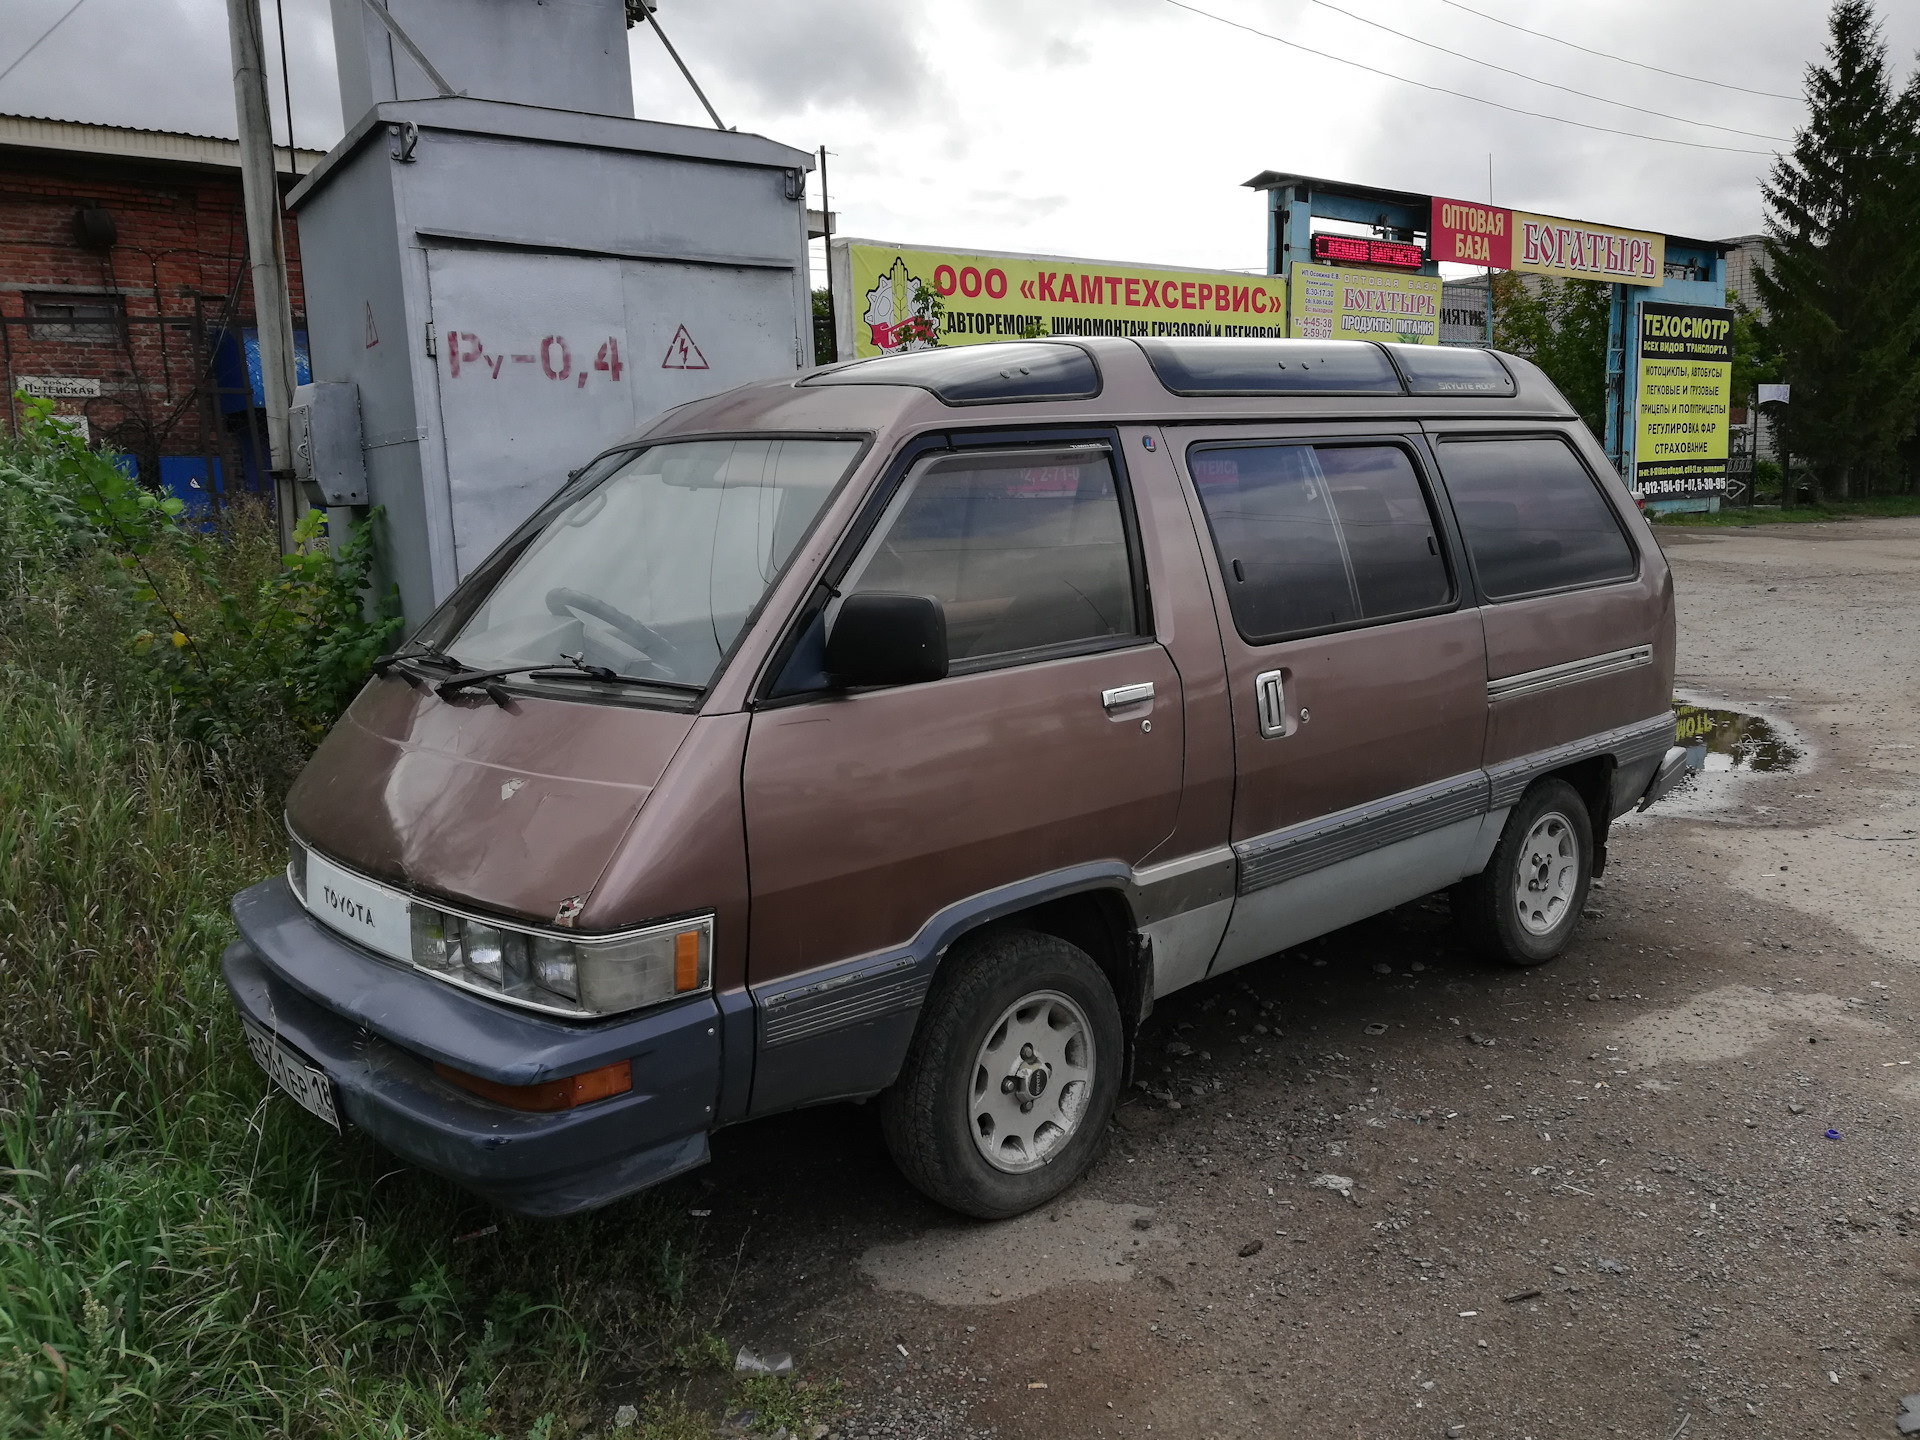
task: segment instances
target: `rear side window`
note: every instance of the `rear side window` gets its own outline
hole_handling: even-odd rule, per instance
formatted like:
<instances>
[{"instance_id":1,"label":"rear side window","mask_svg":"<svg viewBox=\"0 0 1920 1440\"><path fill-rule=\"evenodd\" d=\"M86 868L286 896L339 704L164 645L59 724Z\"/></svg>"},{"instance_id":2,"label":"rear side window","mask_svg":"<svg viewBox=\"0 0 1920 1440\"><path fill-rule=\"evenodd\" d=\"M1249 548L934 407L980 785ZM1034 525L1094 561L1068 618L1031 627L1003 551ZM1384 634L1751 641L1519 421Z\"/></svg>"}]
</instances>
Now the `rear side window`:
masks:
<instances>
[{"instance_id":1,"label":"rear side window","mask_svg":"<svg viewBox=\"0 0 1920 1440\"><path fill-rule=\"evenodd\" d=\"M1439 448L1446 485L1484 592L1496 599L1630 578L1635 572L1635 556L1615 514L1584 465L1563 440L1541 437L1448 441Z\"/></svg>"},{"instance_id":2,"label":"rear side window","mask_svg":"<svg viewBox=\"0 0 1920 1440\"><path fill-rule=\"evenodd\" d=\"M1319 446L1274 445L1197 448L1189 453L1189 468L1213 537L1236 626L1244 639L1260 642L1431 611L1451 603L1454 591L1427 496L1406 450L1392 445Z\"/></svg>"},{"instance_id":3,"label":"rear side window","mask_svg":"<svg viewBox=\"0 0 1920 1440\"><path fill-rule=\"evenodd\" d=\"M842 587L847 594L874 591L932 595L943 604L951 657L957 666L1021 653L1135 635L1137 624L1129 550L1112 459L1105 447L1076 447L945 455L922 461L902 483Z\"/></svg>"}]
</instances>

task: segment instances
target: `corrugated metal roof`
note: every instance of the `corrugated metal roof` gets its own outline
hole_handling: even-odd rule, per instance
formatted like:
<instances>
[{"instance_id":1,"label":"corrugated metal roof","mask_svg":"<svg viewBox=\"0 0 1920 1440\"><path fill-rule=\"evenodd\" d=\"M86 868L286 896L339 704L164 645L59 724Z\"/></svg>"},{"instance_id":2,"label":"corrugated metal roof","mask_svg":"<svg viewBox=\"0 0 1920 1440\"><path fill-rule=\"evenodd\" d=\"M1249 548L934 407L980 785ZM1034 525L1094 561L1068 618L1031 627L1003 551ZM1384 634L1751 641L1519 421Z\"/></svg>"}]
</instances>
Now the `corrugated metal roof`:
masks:
<instances>
[{"instance_id":1,"label":"corrugated metal roof","mask_svg":"<svg viewBox=\"0 0 1920 1440\"><path fill-rule=\"evenodd\" d=\"M27 116L0 114L0 148L17 148L85 154L98 157L161 161L238 170L241 159L237 139ZM325 151L302 149L295 151L295 169L306 175L324 157ZM279 163L284 166L285 147L275 147Z\"/></svg>"}]
</instances>

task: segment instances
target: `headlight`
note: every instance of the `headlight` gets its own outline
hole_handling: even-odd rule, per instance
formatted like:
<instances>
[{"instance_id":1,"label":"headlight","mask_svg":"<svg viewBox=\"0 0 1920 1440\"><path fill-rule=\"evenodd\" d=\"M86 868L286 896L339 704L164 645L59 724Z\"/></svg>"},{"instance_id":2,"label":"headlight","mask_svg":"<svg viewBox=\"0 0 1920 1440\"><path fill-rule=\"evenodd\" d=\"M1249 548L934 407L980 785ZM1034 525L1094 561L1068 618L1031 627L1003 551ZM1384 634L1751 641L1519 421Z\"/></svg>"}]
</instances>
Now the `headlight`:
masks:
<instances>
[{"instance_id":1,"label":"headlight","mask_svg":"<svg viewBox=\"0 0 1920 1440\"><path fill-rule=\"evenodd\" d=\"M309 871L316 886L331 894L337 886L383 919L372 934L343 930L354 942L452 983L526 1007L577 1017L614 1015L709 990L714 917L707 915L602 937L520 927L445 910L337 865L323 853L313 852L290 833L287 879L305 907L320 923L342 929L327 909L308 904Z\"/></svg>"},{"instance_id":2,"label":"headlight","mask_svg":"<svg viewBox=\"0 0 1920 1440\"><path fill-rule=\"evenodd\" d=\"M710 917L666 924L609 938L567 937L510 928L439 910L416 900L410 906L413 963L419 968L470 987L548 1009L583 1015L616 1014L709 989L713 923Z\"/></svg>"}]
</instances>

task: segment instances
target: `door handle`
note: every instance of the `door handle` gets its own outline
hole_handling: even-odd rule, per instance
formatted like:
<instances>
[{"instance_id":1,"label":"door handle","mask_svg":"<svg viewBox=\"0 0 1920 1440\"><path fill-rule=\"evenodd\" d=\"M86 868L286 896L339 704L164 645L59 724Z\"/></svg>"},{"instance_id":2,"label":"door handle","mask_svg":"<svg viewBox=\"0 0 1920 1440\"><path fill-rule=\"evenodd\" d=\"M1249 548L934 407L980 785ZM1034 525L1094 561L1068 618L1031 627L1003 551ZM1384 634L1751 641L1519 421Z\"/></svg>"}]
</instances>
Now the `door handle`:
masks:
<instances>
[{"instance_id":1,"label":"door handle","mask_svg":"<svg viewBox=\"0 0 1920 1440\"><path fill-rule=\"evenodd\" d=\"M1156 687L1150 682L1104 689L1101 696L1103 707L1109 712L1134 704L1154 699Z\"/></svg>"},{"instance_id":2,"label":"door handle","mask_svg":"<svg viewBox=\"0 0 1920 1440\"><path fill-rule=\"evenodd\" d=\"M1282 670L1272 670L1255 676L1256 700L1259 732L1263 738L1277 738L1287 735L1285 695Z\"/></svg>"}]
</instances>

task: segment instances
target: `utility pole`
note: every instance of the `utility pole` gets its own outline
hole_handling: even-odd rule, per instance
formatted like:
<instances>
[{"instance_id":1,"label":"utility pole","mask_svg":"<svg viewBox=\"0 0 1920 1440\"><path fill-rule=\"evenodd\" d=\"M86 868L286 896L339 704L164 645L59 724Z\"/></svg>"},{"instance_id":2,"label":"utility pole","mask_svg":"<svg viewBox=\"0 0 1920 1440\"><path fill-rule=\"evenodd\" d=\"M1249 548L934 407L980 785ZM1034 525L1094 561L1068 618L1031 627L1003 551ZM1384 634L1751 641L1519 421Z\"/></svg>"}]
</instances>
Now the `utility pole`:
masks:
<instances>
[{"instance_id":1,"label":"utility pole","mask_svg":"<svg viewBox=\"0 0 1920 1440\"><path fill-rule=\"evenodd\" d=\"M283 552L291 550L296 501L289 443L289 414L296 373L288 278L270 115L262 19L259 0L227 0L247 236L275 507Z\"/></svg>"},{"instance_id":2,"label":"utility pole","mask_svg":"<svg viewBox=\"0 0 1920 1440\"><path fill-rule=\"evenodd\" d=\"M822 144L819 155L822 195L822 226L824 234L824 249L829 305L829 329L832 360L837 363L840 358L838 336L836 296L833 275L832 242L832 214L827 178L827 148Z\"/></svg>"}]
</instances>

